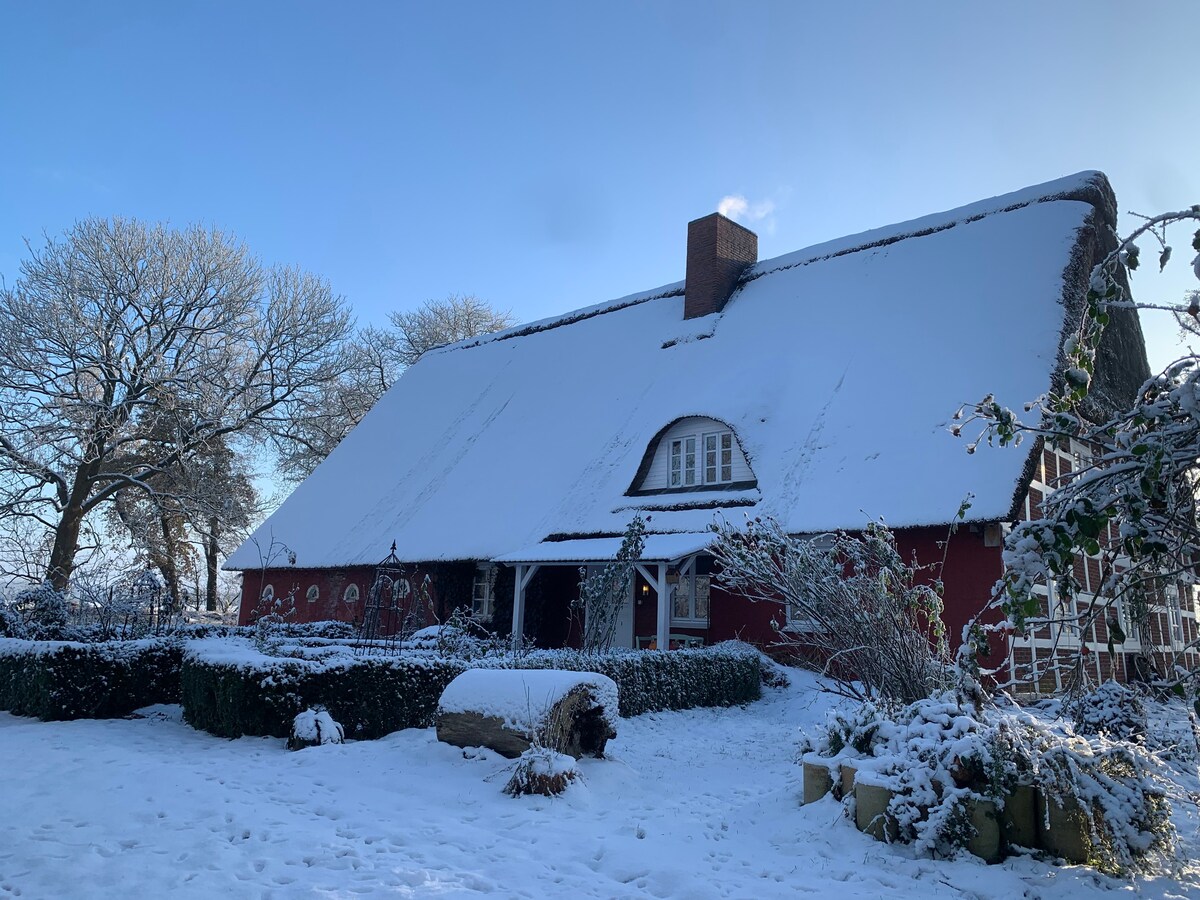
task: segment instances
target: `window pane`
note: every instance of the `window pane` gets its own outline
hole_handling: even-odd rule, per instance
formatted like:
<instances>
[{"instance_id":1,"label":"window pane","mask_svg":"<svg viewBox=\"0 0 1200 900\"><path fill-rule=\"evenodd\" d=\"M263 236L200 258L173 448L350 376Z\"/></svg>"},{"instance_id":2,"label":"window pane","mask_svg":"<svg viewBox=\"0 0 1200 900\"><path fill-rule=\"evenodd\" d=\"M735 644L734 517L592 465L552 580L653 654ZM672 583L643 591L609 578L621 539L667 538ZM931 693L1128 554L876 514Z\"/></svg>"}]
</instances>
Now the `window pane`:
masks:
<instances>
[{"instance_id":1,"label":"window pane","mask_svg":"<svg viewBox=\"0 0 1200 900\"><path fill-rule=\"evenodd\" d=\"M682 445L680 441L676 440L671 442L670 449L670 485L676 487L682 485L682 477L681 473L682 465Z\"/></svg>"},{"instance_id":2,"label":"window pane","mask_svg":"<svg viewBox=\"0 0 1200 900\"><path fill-rule=\"evenodd\" d=\"M695 583L695 616L699 619L707 619L709 616L709 604L710 582L709 576L696 576Z\"/></svg>"},{"instance_id":3,"label":"window pane","mask_svg":"<svg viewBox=\"0 0 1200 900\"><path fill-rule=\"evenodd\" d=\"M697 465L696 440L693 436L685 440L685 476L684 481L686 485L692 485L696 483L696 469Z\"/></svg>"},{"instance_id":4,"label":"window pane","mask_svg":"<svg viewBox=\"0 0 1200 900\"><path fill-rule=\"evenodd\" d=\"M686 587L686 580L682 579L672 587L672 600L673 616L676 618L690 618L689 599Z\"/></svg>"}]
</instances>

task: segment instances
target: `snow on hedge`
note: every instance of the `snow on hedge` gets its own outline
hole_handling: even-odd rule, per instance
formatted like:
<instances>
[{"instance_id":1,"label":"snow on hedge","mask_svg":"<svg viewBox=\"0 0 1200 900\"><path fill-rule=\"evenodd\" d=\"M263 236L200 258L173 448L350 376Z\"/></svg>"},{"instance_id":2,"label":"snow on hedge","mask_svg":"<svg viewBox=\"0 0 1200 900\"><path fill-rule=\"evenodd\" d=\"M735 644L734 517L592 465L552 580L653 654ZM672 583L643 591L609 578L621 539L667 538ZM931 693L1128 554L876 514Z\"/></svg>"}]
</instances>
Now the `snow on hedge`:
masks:
<instances>
[{"instance_id":1,"label":"snow on hedge","mask_svg":"<svg viewBox=\"0 0 1200 900\"><path fill-rule=\"evenodd\" d=\"M473 712L500 719L512 730L532 734L540 732L548 715L560 701L576 688L582 686L590 688L596 701L603 706L605 720L612 730L616 731L619 704L617 684L610 678L598 673L540 669L471 669L457 676L443 691L439 704L439 710L452 713Z\"/></svg>"}]
</instances>

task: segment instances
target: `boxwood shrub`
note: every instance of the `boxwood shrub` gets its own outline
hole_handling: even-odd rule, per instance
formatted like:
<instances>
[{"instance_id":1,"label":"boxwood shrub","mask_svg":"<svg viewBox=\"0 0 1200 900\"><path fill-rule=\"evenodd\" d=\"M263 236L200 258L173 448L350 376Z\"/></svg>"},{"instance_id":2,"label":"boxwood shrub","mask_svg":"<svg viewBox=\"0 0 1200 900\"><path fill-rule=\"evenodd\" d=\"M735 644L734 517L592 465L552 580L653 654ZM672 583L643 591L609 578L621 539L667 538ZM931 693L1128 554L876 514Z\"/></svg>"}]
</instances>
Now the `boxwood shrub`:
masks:
<instances>
[{"instance_id":1,"label":"boxwood shrub","mask_svg":"<svg viewBox=\"0 0 1200 900\"><path fill-rule=\"evenodd\" d=\"M473 661L449 659L418 651L395 657L354 655L347 649L308 647L309 658L265 656L243 640L207 640L190 643L184 655L181 680L184 717L192 726L226 738L247 735L287 737L295 715L309 707L322 704L353 739L375 738L403 728L432 726L441 692L452 679L467 668L557 668L575 671L595 671L613 678L620 690L620 715L628 717L651 711L742 704L759 698L761 689L760 654L750 646L733 642L695 650L630 652L590 655L568 650L535 652L517 657L505 656Z\"/></svg>"},{"instance_id":2,"label":"boxwood shrub","mask_svg":"<svg viewBox=\"0 0 1200 900\"><path fill-rule=\"evenodd\" d=\"M179 702L181 651L179 643L162 637L130 641L115 641L86 644L69 642L0 639L0 708L18 715L35 716L45 721L83 718L107 718L123 716L144 705Z\"/></svg>"},{"instance_id":3,"label":"boxwood shrub","mask_svg":"<svg viewBox=\"0 0 1200 900\"><path fill-rule=\"evenodd\" d=\"M539 651L509 664L516 667L531 668L556 668L574 671L592 671L609 676L619 685L620 716L630 717L654 711L738 705L760 699L762 683L761 653L747 644L731 641L704 648L663 651L618 651L605 654L586 654L573 650Z\"/></svg>"}]
</instances>

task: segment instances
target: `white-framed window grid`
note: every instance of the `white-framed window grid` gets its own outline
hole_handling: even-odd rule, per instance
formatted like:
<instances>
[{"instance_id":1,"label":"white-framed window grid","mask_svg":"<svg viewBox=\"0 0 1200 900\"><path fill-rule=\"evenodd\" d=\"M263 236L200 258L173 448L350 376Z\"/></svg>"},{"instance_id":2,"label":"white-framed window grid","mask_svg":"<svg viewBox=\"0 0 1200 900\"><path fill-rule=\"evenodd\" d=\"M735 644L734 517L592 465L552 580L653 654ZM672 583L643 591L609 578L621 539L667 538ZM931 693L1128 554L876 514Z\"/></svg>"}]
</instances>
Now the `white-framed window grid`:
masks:
<instances>
[{"instance_id":1,"label":"white-framed window grid","mask_svg":"<svg viewBox=\"0 0 1200 900\"><path fill-rule=\"evenodd\" d=\"M671 603L671 625L678 627L707 628L709 623L711 580L710 576L696 574L696 557L691 557L680 565L674 582L669 584Z\"/></svg>"},{"instance_id":2,"label":"white-framed window grid","mask_svg":"<svg viewBox=\"0 0 1200 900\"><path fill-rule=\"evenodd\" d=\"M669 451L670 466L669 485L674 488L732 483L733 477L733 432L728 430L681 436L671 440Z\"/></svg>"},{"instance_id":3,"label":"white-framed window grid","mask_svg":"<svg viewBox=\"0 0 1200 900\"><path fill-rule=\"evenodd\" d=\"M491 622L494 616L495 598L495 584L497 573L497 569L495 565L477 566L473 582L471 605L471 617L480 622Z\"/></svg>"},{"instance_id":4,"label":"white-framed window grid","mask_svg":"<svg viewBox=\"0 0 1200 900\"><path fill-rule=\"evenodd\" d=\"M1184 637L1183 630L1181 600L1178 586L1174 584L1168 584L1165 589L1166 604L1169 638L1172 649L1177 649L1182 646Z\"/></svg>"}]
</instances>

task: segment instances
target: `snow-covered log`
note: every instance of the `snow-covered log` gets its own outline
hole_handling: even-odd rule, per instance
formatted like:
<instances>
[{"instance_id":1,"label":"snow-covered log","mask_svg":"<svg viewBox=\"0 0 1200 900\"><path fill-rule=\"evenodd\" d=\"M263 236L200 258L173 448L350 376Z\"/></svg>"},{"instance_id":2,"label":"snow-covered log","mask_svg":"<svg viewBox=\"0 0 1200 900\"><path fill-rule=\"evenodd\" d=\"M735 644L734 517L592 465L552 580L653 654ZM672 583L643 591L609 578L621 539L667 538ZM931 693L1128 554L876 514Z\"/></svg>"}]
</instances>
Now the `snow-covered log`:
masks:
<instances>
[{"instance_id":1,"label":"snow-covered log","mask_svg":"<svg viewBox=\"0 0 1200 900\"><path fill-rule=\"evenodd\" d=\"M460 674L447 686L440 699L437 718L438 740L458 746L485 746L511 759L519 756L532 745L537 744L577 758L585 755L601 757L608 739L616 736L618 693L614 680L597 673L554 670L474 669Z\"/></svg>"}]
</instances>

